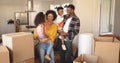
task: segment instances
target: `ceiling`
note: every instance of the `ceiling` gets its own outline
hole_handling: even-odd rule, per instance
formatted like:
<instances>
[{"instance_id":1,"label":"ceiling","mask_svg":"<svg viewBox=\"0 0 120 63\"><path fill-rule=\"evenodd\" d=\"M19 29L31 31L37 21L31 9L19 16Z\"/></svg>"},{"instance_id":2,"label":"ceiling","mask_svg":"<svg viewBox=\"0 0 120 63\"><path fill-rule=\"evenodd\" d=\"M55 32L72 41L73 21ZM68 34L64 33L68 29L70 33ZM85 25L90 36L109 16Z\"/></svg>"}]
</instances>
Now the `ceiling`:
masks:
<instances>
[{"instance_id":1,"label":"ceiling","mask_svg":"<svg viewBox=\"0 0 120 63\"><path fill-rule=\"evenodd\" d=\"M27 0L0 0L0 5L6 5L13 4L11 5L18 4L25 4Z\"/></svg>"},{"instance_id":2,"label":"ceiling","mask_svg":"<svg viewBox=\"0 0 120 63\"><path fill-rule=\"evenodd\" d=\"M23 5L27 4L27 0L0 0L0 5L22 5L25 4ZM33 0L36 1L40 1L38 2L45 1L43 2L48 1L52 1L50 2L54 1L52 2L58 2L56 1L60 2L60 0ZM61 2L70 1L72 0L61 0Z\"/></svg>"}]
</instances>

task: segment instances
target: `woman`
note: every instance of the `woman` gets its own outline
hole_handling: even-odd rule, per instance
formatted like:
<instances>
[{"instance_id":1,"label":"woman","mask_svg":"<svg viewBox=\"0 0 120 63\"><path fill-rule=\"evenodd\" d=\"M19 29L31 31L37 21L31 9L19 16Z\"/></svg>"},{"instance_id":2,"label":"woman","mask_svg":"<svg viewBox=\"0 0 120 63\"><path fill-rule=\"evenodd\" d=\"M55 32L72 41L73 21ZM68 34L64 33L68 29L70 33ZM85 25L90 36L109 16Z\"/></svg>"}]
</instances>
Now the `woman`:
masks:
<instances>
[{"instance_id":1,"label":"woman","mask_svg":"<svg viewBox=\"0 0 120 63\"><path fill-rule=\"evenodd\" d=\"M46 29L46 33L48 37L49 38L40 39L39 38L40 42L37 46L38 50L39 48L39 54L40 52L39 56L40 54L41 63L44 63L45 53L46 50L48 49L50 52L50 56L51 58L50 63L55 63L54 60L54 55L53 46L51 50L49 50L49 46L54 44L54 41L56 37L57 33L57 25L52 22L56 19L57 15L56 14L53 10L48 10L46 13L46 24L45 22ZM50 41L50 43L49 44L45 42L47 42Z\"/></svg>"}]
</instances>

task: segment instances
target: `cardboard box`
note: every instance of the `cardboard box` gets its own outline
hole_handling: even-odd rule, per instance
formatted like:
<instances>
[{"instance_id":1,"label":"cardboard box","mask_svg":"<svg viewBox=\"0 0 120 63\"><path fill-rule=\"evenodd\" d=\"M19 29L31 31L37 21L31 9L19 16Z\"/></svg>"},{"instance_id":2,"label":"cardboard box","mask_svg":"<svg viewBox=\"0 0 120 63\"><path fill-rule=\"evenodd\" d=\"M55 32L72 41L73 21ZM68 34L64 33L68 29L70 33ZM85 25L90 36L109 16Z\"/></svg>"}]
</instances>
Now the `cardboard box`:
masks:
<instances>
[{"instance_id":1,"label":"cardboard box","mask_svg":"<svg viewBox=\"0 0 120 63\"><path fill-rule=\"evenodd\" d=\"M9 57L9 53L8 49L4 46L0 46L0 63L10 63Z\"/></svg>"},{"instance_id":2,"label":"cardboard box","mask_svg":"<svg viewBox=\"0 0 120 63\"><path fill-rule=\"evenodd\" d=\"M99 57L98 62L99 63L118 63L119 61L119 44L118 43L110 42L96 42L95 52L95 56L96 55Z\"/></svg>"},{"instance_id":3,"label":"cardboard box","mask_svg":"<svg viewBox=\"0 0 120 63\"><path fill-rule=\"evenodd\" d=\"M97 63L98 57L99 56L85 54L82 56L82 55L77 58L72 62L75 63L82 63L80 62L85 61L87 63Z\"/></svg>"},{"instance_id":4,"label":"cardboard box","mask_svg":"<svg viewBox=\"0 0 120 63\"><path fill-rule=\"evenodd\" d=\"M114 38L112 37L100 37L96 36L95 38L94 36L94 40L98 42L100 41L101 42L114 42Z\"/></svg>"},{"instance_id":5,"label":"cardboard box","mask_svg":"<svg viewBox=\"0 0 120 63\"><path fill-rule=\"evenodd\" d=\"M120 42L120 39L119 41L116 37L114 40L114 42Z\"/></svg>"},{"instance_id":6,"label":"cardboard box","mask_svg":"<svg viewBox=\"0 0 120 63\"><path fill-rule=\"evenodd\" d=\"M2 35L3 43L3 45L7 46L9 48L11 56L11 61L12 59L13 63L17 63L23 61L34 57L34 50L33 35L30 33L24 32L20 32L18 33L14 33L6 34Z\"/></svg>"},{"instance_id":7,"label":"cardboard box","mask_svg":"<svg viewBox=\"0 0 120 63\"><path fill-rule=\"evenodd\" d=\"M25 60L21 62L18 63L35 63L35 62L34 58L30 58L30 59Z\"/></svg>"},{"instance_id":8,"label":"cardboard box","mask_svg":"<svg viewBox=\"0 0 120 63\"><path fill-rule=\"evenodd\" d=\"M120 63L120 47L119 45L119 63ZM118 41L115 42L118 43L119 43L120 46L120 43L119 39Z\"/></svg>"}]
</instances>

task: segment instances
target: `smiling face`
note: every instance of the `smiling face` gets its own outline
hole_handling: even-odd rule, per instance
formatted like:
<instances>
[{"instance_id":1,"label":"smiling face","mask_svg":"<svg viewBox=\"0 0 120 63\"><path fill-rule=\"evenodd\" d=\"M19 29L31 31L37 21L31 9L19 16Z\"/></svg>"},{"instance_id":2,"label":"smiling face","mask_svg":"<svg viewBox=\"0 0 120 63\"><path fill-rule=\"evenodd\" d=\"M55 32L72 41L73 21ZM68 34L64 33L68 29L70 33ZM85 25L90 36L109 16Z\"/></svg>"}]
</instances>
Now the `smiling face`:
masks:
<instances>
[{"instance_id":1,"label":"smiling face","mask_svg":"<svg viewBox=\"0 0 120 63\"><path fill-rule=\"evenodd\" d=\"M63 15L63 9L59 9L61 10L58 10L58 15Z\"/></svg>"},{"instance_id":2,"label":"smiling face","mask_svg":"<svg viewBox=\"0 0 120 63\"><path fill-rule=\"evenodd\" d=\"M54 18L53 14L49 13L51 14L48 14L47 19L49 22L52 22Z\"/></svg>"},{"instance_id":3,"label":"smiling face","mask_svg":"<svg viewBox=\"0 0 120 63\"><path fill-rule=\"evenodd\" d=\"M67 12L69 15L74 13L74 10L68 7L67 10Z\"/></svg>"}]
</instances>

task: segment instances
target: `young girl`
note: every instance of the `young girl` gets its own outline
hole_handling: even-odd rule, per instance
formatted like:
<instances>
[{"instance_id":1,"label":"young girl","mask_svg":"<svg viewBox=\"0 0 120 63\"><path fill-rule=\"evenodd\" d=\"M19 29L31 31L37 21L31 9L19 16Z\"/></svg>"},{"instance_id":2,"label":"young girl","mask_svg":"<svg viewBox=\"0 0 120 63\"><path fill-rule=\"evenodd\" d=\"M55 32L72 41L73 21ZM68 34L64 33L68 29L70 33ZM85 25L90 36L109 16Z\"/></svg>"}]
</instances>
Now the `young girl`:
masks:
<instances>
[{"instance_id":1,"label":"young girl","mask_svg":"<svg viewBox=\"0 0 120 63\"><path fill-rule=\"evenodd\" d=\"M37 14L35 20L36 30L38 35L38 39L49 38L46 33L45 19L45 14L44 16L43 12L41 12ZM49 39L48 40L46 43L48 43L47 46L49 47L45 47L48 49L46 49L46 53L45 58L49 60L51 60L50 55L49 57L50 53L51 48L52 50L53 45L51 45ZM41 43L42 43L42 42L41 41ZM48 46L48 44L49 44L49 45Z\"/></svg>"},{"instance_id":2,"label":"young girl","mask_svg":"<svg viewBox=\"0 0 120 63\"><path fill-rule=\"evenodd\" d=\"M63 12L63 8L62 7L58 7L57 9L58 15L56 21L55 19L55 23L56 23L58 27L58 31L61 32L63 32L63 27L64 23L63 19L64 21ZM64 38L66 37L61 35L60 37L62 41L62 49L65 50L66 50L66 49L64 42Z\"/></svg>"}]
</instances>

